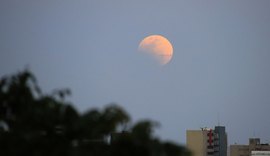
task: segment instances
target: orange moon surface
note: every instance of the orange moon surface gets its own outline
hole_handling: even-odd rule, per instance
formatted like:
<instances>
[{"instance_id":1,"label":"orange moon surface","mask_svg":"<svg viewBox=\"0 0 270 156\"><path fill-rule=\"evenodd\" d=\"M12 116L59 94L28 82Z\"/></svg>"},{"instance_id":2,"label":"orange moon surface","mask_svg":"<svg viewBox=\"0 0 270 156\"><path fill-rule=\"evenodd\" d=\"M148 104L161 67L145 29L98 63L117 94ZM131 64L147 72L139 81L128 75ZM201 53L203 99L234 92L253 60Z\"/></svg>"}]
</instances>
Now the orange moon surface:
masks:
<instances>
[{"instance_id":1,"label":"orange moon surface","mask_svg":"<svg viewBox=\"0 0 270 156\"><path fill-rule=\"evenodd\" d=\"M164 37L160 35L152 35L145 38L141 41L139 45L138 50L147 54L149 54L154 57L157 62L162 65L164 65L168 63L172 59L173 53L173 49L172 45L169 40Z\"/></svg>"}]
</instances>

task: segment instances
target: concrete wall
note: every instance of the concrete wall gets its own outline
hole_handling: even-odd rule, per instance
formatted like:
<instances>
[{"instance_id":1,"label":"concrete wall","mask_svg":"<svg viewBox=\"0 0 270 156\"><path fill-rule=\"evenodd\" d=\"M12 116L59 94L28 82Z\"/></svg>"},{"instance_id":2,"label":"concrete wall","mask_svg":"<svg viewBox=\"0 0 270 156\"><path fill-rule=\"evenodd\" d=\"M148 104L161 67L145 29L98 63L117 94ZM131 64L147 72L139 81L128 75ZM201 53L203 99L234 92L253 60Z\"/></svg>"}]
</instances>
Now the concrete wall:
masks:
<instances>
[{"instance_id":1,"label":"concrete wall","mask_svg":"<svg viewBox=\"0 0 270 156\"><path fill-rule=\"evenodd\" d=\"M187 146L191 151L193 155L194 156L207 156L207 146L206 148L207 142L207 131L197 130L187 130L186 134L187 138L186 143L187 141Z\"/></svg>"}]
</instances>

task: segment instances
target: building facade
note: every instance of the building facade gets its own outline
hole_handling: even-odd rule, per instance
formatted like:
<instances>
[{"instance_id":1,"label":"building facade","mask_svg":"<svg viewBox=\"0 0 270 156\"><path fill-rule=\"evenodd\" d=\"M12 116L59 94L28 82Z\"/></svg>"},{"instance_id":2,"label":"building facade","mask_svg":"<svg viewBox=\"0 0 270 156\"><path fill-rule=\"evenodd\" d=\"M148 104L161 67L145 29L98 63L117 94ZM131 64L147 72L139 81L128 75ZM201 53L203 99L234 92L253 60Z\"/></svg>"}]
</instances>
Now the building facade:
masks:
<instances>
[{"instance_id":1,"label":"building facade","mask_svg":"<svg viewBox=\"0 0 270 156\"><path fill-rule=\"evenodd\" d=\"M270 151L252 151L251 154L251 156L270 156Z\"/></svg>"},{"instance_id":2,"label":"building facade","mask_svg":"<svg viewBox=\"0 0 270 156\"><path fill-rule=\"evenodd\" d=\"M259 138L250 138L249 141L249 145L230 145L230 156L250 156L265 155L265 156L269 154L270 149L270 145L268 144L261 144Z\"/></svg>"},{"instance_id":3,"label":"building facade","mask_svg":"<svg viewBox=\"0 0 270 156\"><path fill-rule=\"evenodd\" d=\"M186 139L187 145L187 146L191 151L193 154L193 156L227 156L227 135L225 131L225 127L223 126L216 126L214 130L213 130L209 128L203 128L200 130L187 130L186 135L187 141Z\"/></svg>"},{"instance_id":4,"label":"building facade","mask_svg":"<svg viewBox=\"0 0 270 156\"><path fill-rule=\"evenodd\" d=\"M227 134L225 130L225 127L223 126L216 126L214 130L215 137L214 142L214 156L227 156Z\"/></svg>"}]
</instances>

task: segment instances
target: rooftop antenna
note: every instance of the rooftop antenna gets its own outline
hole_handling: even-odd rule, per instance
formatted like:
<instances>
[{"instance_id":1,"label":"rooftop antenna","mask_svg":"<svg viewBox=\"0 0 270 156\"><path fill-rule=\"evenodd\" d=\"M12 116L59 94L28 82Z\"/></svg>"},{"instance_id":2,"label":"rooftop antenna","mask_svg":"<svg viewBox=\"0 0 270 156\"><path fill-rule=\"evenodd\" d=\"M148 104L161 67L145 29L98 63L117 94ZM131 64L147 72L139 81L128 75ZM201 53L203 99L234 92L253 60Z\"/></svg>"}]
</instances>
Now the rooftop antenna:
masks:
<instances>
[{"instance_id":1,"label":"rooftop antenna","mask_svg":"<svg viewBox=\"0 0 270 156\"><path fill-rule=\"evenodd\" d=\"M219 111L217 115L218 117L218 126L220 126L220 118Z\"/></svg>"},{"instance_id":2,"label":"rooftop antenna","mask_svg":"<svg viewBox=\"0 0 270 156\"><path fill-rule=\"evenodd\" d=\"M253 132L253 138L256 138L256 134L254 129Z\"/></svg>"}]
</instances>

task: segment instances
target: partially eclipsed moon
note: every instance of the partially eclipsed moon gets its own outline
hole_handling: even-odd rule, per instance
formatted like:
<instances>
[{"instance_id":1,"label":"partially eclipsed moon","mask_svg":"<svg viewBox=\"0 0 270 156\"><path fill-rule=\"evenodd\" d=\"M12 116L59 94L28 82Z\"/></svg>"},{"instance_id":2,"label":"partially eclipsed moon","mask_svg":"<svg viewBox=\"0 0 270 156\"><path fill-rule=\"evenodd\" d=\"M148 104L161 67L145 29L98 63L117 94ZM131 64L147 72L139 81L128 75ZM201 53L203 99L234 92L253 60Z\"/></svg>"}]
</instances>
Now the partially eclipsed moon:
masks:
<instances>
[{"instance_id":1,"label":"partially eclipsed moon","mask_svg":"<svg viewBox=\"0 0 270 156\"><path fill-rule=\"evenodd\" d=\"M145 38L141 41L139 45L138 50L149 54L153 56L161 65L164 65L168 63L172 59L173 53L173 49L172 45L169 41L169 40L164 37L160 35L152 35Z\"/></svg>"}]
</instances>

